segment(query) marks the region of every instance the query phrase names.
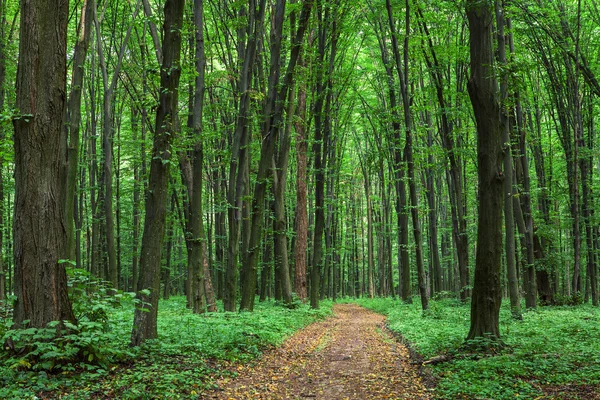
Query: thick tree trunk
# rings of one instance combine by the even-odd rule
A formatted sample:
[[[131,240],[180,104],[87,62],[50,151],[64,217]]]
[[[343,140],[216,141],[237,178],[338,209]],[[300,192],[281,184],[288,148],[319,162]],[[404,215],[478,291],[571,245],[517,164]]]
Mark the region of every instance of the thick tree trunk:
[[[174,124],[177,109],[178,91],[180,72],[181,29],[183,20],[184,0],[167,0],[164,9],[165,18],[163,48],[163,63],[161,69],[161,87],[154,134],[153,156],[150,167],[150,175],[146,201],[146,209],[142,242],[138,298],[145,304],[135,310],[131,342],[131,346],[139,346],[145,339],[157,338],[157,318],[160,283],[161,250],[164,239],[170,168],[171,144],[175,135]]]
[[[62,117],[65,111],[66,85],[66,56],[68,9],[68,2],[43,2],[28,0],[21,0],[19,55],[16,88],[16,106],[21,116],[14,118],[15,184],[15,196],[13,228],[16,301],[13,320],[18,327],[26,320],[30,321],[27,326],[41,328],[51,321],[76,321],[67,293],[67,280],[64,263],[59,262],[66,252],[67,237],[64,225],[65,172],[63,163],[66,150]]]
[[[468,85],[469,93],[476,120],[478,139],[479,214],[475,275],[471,307],[471,324],[467,339],[471,340],[479,337],[500,338],[499,315],[502,292],[500,279],[502,244],[502,197],[503,176],[501,168],[502,164],[502,132],[503,128],[500,118],[500,107],[498,103],[498,90],[494,72],[494,47],[492,39],[493,27],[493,10],[490,3],[470,0],[466,4],[466,10],[469,23],[470,37],[471,75]]]

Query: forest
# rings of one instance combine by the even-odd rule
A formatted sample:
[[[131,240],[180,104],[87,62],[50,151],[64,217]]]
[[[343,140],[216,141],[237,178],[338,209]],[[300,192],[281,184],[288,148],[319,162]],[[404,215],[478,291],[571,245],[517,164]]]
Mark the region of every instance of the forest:
[[[0,398],[234,398],[587,399],[600,398],[600,329],[598,268],[600,260],[600,5],[594,0],[120,0],[0,0],[0,394]],[[299,365],[298,353],[316,361]],[[405,367],[392,367],[399,358]]]

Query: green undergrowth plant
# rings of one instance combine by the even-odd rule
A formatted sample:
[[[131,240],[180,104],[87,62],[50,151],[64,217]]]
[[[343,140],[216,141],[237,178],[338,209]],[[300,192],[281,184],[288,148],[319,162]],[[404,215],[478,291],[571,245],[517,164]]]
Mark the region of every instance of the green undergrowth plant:
[[[486,338],[465,342],[469,327],[470,306],[454,299],[445,298],[430,301],[431,312],[423,314],[419,302],[408,304],[393,299],[358,299],[359,304],[388,316],[388,328],[400,334],[426,361],[442,355],[444,362],[430,364],[432,374],[437,378],[436,394],[439,399],[532,399],[545,398],[544,387],[591,385],[600,385],[600,311],[588,305],[543,307],[524,313],[522,321],[512,320],[508,301],[502,305],[500,318],[501,342],[491,345]],[[571,393],[569,398],[577,399],[576,394]]]
[[[4,349],[0,354],[0,399],[19,399],[40,397],[70,399],[97,398],[137,399],[144,398],[201,398],[201,392],[211,387],[211,381],[218,376],[232,373],[232,365],[253,360],[266,349],[280,344],[295,331],[331,314],[332,302],[322,302],[320,310],[312,310],[307,305],[299,304],[290,309],[273,301],[257,302],[254,313],[221,312],[196,315],[185,307],[185,297],[176,297],[160,302],[158,318],[159,334],[157,339],[149,340],[140,348],[130,348],[129,343],[134,307],[139,306],[126,294],[121,294],[121,300],[106,299],[99,281],[91,285],[72,284],[84,293],[86,305],[74,304],[80,319],[78,325],[71,328],[71,338],[64,337],[51,339],[53,332],[41,330],[8,331],[7,335],[23,336],[48,335],[46,339],[39,337],[34,358],[19,358]],[[68,352],[76,353],[84,344],[92,347],[85,357],[66,362]],[[50,359],[58,360],[64,357],[63,363],[43,364]],[[106,296],[115,297],[107,286]],[[69,341],[69,346],[60,346],[62,340]]]

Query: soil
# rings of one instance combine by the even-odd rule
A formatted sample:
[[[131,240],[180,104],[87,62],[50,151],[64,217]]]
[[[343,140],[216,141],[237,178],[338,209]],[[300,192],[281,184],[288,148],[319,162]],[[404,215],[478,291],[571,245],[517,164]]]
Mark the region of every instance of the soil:
[[[353,304],[339,304],[334,306],[334,316],[323,321],[312,324],[291,337],[280,347],[269,351],[256,363],[238,368],[239,375],[234,378],[224,378],[216,382],[218,389],[205,394],[204,398],[219,399],[321,399],[325,400],[358,399],[431,399],[428,390],[423,384],[416,368],[411,362],[408,349],[394,339],[385,327],[385,317]]]

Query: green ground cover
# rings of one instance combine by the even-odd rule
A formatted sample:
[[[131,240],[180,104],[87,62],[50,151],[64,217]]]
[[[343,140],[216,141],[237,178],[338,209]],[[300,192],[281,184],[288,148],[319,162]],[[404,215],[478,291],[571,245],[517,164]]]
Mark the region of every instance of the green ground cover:
[[[524,313],[522,321],[512,320],[507,302],[503,304],[500,317],[501,335],[505,346],[492,348],[484,352],[473,352],[473,346],[465,347],[465,338],[469,328],[470,306],[453,299],[434,300],[430,302],[430,310],[424,318],[419,303],[405,304],[398,300],[386,299],[359,299],[358,304],[388,316],[389,329],[402,335],[425,360],[444,354],[449,360],[430,367],[433,375],[437,378],[436,395],[442,399],[535,399],[545,395],[543,389],[549,387],[597,385],[600,381],[600,311],[588,305],[565,307],[543,307]],[[579,398],[576,389],[573,393],[561,398]]]
[[[161,301],[159,313],[159,339],[148,341],[143,347],[134,349],[128,347],[132,324],[134,303],[124,295],[122,301],[110,303],[104,298],[94,302],[87,298],[80,311],[87,313],[94,307],[101,318],[80,314],[80,322],[65,339],[47,341],[44,335],[51,337],[56,328],[41,330],[30,329],[18,333],[7,331],[8,320],[0,321],[4,327],[0,334],[5,344],[7,338],[35,343],[24,354],[10,355],[4,348],[0,353],[0,399],[60,398],[65,399],[98,398],[138,399],[151,398],[198,398],[201,391],[211,386],[211,380],[224,374],[231,374],[231,363],[246,362],[255,358],[265,349],[278,344],[298,329],[331,314],[332,302],[323,302],[319,311],[311,310],[305,304],[292,310],[272,301],[257,303],[254,313],[215,313],[194,316],[185,306],[185,297],[174,297],[167,301]]]

